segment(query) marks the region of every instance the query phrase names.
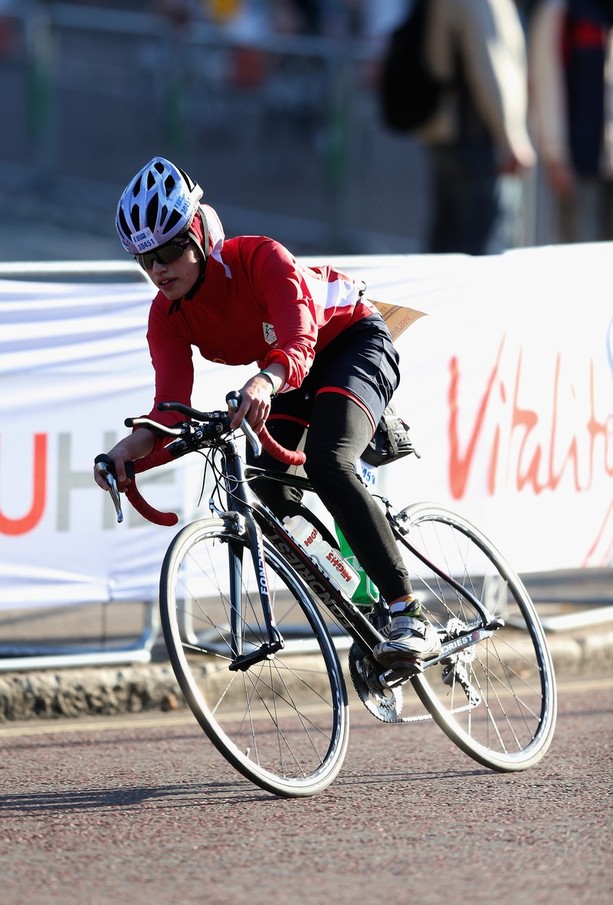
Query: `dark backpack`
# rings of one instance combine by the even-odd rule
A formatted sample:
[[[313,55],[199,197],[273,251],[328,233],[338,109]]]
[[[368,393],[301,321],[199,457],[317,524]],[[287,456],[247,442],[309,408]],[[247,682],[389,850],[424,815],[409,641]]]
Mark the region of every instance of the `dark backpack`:
[[[391,33],[382,61],[379,89],[380,110],[383,123],[388,129],[398,132],[410,132],[425,124],[435,112],[440,102],[444,84],[431,75],[424,62],[424,50],[428,0],[415,0],[405,21]]]

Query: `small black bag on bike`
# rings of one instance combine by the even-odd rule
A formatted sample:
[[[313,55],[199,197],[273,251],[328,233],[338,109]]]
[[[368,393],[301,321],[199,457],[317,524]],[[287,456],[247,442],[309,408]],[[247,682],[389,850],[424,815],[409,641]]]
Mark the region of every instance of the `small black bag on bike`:
[[[380,466],[391,462],[413,453],[419,456],[414,447],[409,435],[409,427],[395,411],[394,407],[390,405],[385,410],[370,442],[361,457],[366,463],[375,466]]]

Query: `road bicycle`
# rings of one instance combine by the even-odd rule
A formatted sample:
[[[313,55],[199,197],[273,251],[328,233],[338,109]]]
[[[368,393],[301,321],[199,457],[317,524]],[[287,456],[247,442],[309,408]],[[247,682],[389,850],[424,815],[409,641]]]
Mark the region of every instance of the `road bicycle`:
[[[209,516],[184,525],[170,543],[162,564],[159,590],[162,629],[170,661],[185,699],[205,733],[230,764],[259,787],[283,797],[306,796],[322,792],[338,775],[346,755],[349,733],[347,673],[361,701],[374,717],[385,723],[399,724],[431,719],[469,756],[490,769],[507,772],[528,769],[542,758],[551,743],[556,721],[556,689],[553,665],[542,626],[524,584],[486,536],[465,518],[439,505],[421,501],[397,510],[386,497],[377,496],[405,559],[416,596],[442,639],[441,654],[423,661],[407,661],[386,670],[372,657],[373,647],[382,640],[391,616],[383,599],[367,609],[351,601],[259,498],[252,485],[255,479],[281,481],[309,492],[309,481],[299,474],[269,471],[245,462],[227,410],[204,412],[179,404],[161,403],[159,408],[179,412],[188,419],[172,429],[145,418],[126,419],[127,426],[144,425],[170,440],[167,446],[133,465],[136,472],[194,451],[204,456],[204,481],[210,483]],[[128,500],[147,518],[161,524],[177,523],[176,514],[158,512],[142,498],[134,480],[127,491]],[[281,449],[265,431],[261,436],[267,450],[287,464],[300,462],[301,453]],[[106,473],[120,519],[121,504],[107,456],[100,456],[98,467]],[[243,421],[243,429],[257,454],[261,451],[260,440]]]

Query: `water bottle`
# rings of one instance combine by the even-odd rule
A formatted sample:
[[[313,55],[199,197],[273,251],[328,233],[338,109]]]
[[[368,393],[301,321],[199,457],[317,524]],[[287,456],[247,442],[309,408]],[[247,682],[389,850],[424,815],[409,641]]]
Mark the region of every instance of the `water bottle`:
[[[352,597],[359,585],[361,579],[353,567],[345,561],[340,552],[332,547],[315,527],[300,515],[290,517],[284,517],[284,524],[288,532],[312,558],[314,558],[333,584],[348,597]]]
[[[370,608],[374,603],[378,601],[380,595],[378,589],[363,569],[360,564],[339,527],[335,524],[335,529],[339,542],[341,553],[348,564],[352,566],[359,578],[359,583],[351,598],[353,603],[362,606]]]

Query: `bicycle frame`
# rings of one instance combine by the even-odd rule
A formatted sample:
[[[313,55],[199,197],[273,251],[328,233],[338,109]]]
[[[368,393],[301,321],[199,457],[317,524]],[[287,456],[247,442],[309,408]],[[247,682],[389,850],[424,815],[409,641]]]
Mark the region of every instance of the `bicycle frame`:
[[[314,490],[307,479],[280,471],[269,471],[245,463],[232,436],[221,436],[225,416],[222,412],[200,413],[176,403],[164,403],[159,406],[200,418],[191,441],[187,444],[181,428],[166,429],[166,433],[176,438],[168,447],[174,458],[202,446],[219,450],[223,456],[221,480],[227,495],[227,511],[219,512],[211,497],[209,504],[211,511],[224,518],[234,517],[239,533],[247,532],[249,549],[258,579],[258,591],[268,639],[257,649],[244,654],[239,628],[242,616],[239,603],[231,616],[232,647],[234,658],[231,671],[246,670],[252,665],[270,657],[283,648],[284,642],[276,625],[270,597],[262,532],[293,569],[315,598],[319,600],[337,622],[360,647],[371,652],[384,638],[372,621],[331,583],[327,575],[293,538],[274,514],[249,488],[249,480],[256,478],[274,480],[304,490]],[[407,531],[402,525],[403,512],[393,516],[389,500],[381,498],[386,508],[385,515],[397,539],[433,573],[473,606],[481,620],[453,637],[444,638],[441,652],[437,657],[422,661],[412,661],[410,670],[419,672],[486,638],[505,624],[503,620],[492,616],[470,590],[434,563],[406,539]],[[230,542],[231,556],[230,571],[232,600],[240,601],[243,547],[234,547]],[[262,447],[250,427],[244,423],[242,427],[257,456]],[[127,426],[143,424],[160,428],[146,418],[126,419]],[[388,683],[405,680],[407,676],[388,671],[384,674]],[[384,608],[378,614],[381,628],[386,622]],[[211,434],[202,428],[202,424],[211,422],[214,426]],[[236,408],[236,394],[230,393],[227,401]],[[136,506],[137,501],[133,496],[130,501]],[[120,510],[115,500],[119,518]]]
[[[238,527],[247,532],[250,551],[259,579],[258,590],[269,640],[257,650],[244,655],[237,627],[241,624],[241,612],[235,612],[231,628],[236,658],[230,669],[234,671],[242,670],[272,655],[283,647],[283,641],[275,624],[266,571],[262,532],[292,567],[309,589],[347,633],[364,649],[371,651],[384,637],[361,610],[342,595],[329,580],[328,576],[294,539],[272,512],[249,488],[249,481],[255,478],[274,480],[304,490],[313,490],[308,480],[299,476],[271,472],[244,463],[233,440],[225,440],[222,478],[227,496],[228,511],[217,511],[211,499],[209,508],[221,517],[234,516],[244,524]],[[392,515],[389,502],[385,500],[387,518],[397,538],[436,575],[446,582],[473,605],[483,620],[482,625],[473,627],[456,637],[444,642],[440,655],[423,662],[423,669],[486,638],[504,624],[502,620],[492,618],[477,598],[465,587],[433,563],[407,540],[400,525],[400,517]],[[241,550],[233,550],[231,572],[233,590],[240,587]],[[233,593],[233,599],[240,602],[240,593]]]
[[[266,477],[306,489],[311,489],[309,482],[296,476],[275,475],[253,466],[245,466],[233,440],[226,440],[222,476],[227,496],[228,511],[219,512],[211,499],[209,504],[212,512],[221,517],[236,516],[243,521],[253,562],[259,577],[258,590],[269,641],[258,650],[245,655],[237,653],[241,642],[236,639],[237,658],[231,669],[246,669],[255,662],[265,659],[283,645],[274,620],[265,565],[262,531],[293,568],[312,593],[326,608],[354,640],[370,650],[384,638],[358,608],[344,597],[331,583],[325,573],[291,536],[269,508],[265,506],[249,488],[248,481],[256,477]],[[240,551],[233,551],[232,581],[240,582]],[[240,625],[241,614],[236,612],[236,625]],[[240,594],[235,594],[235,600],[240,600]]]

